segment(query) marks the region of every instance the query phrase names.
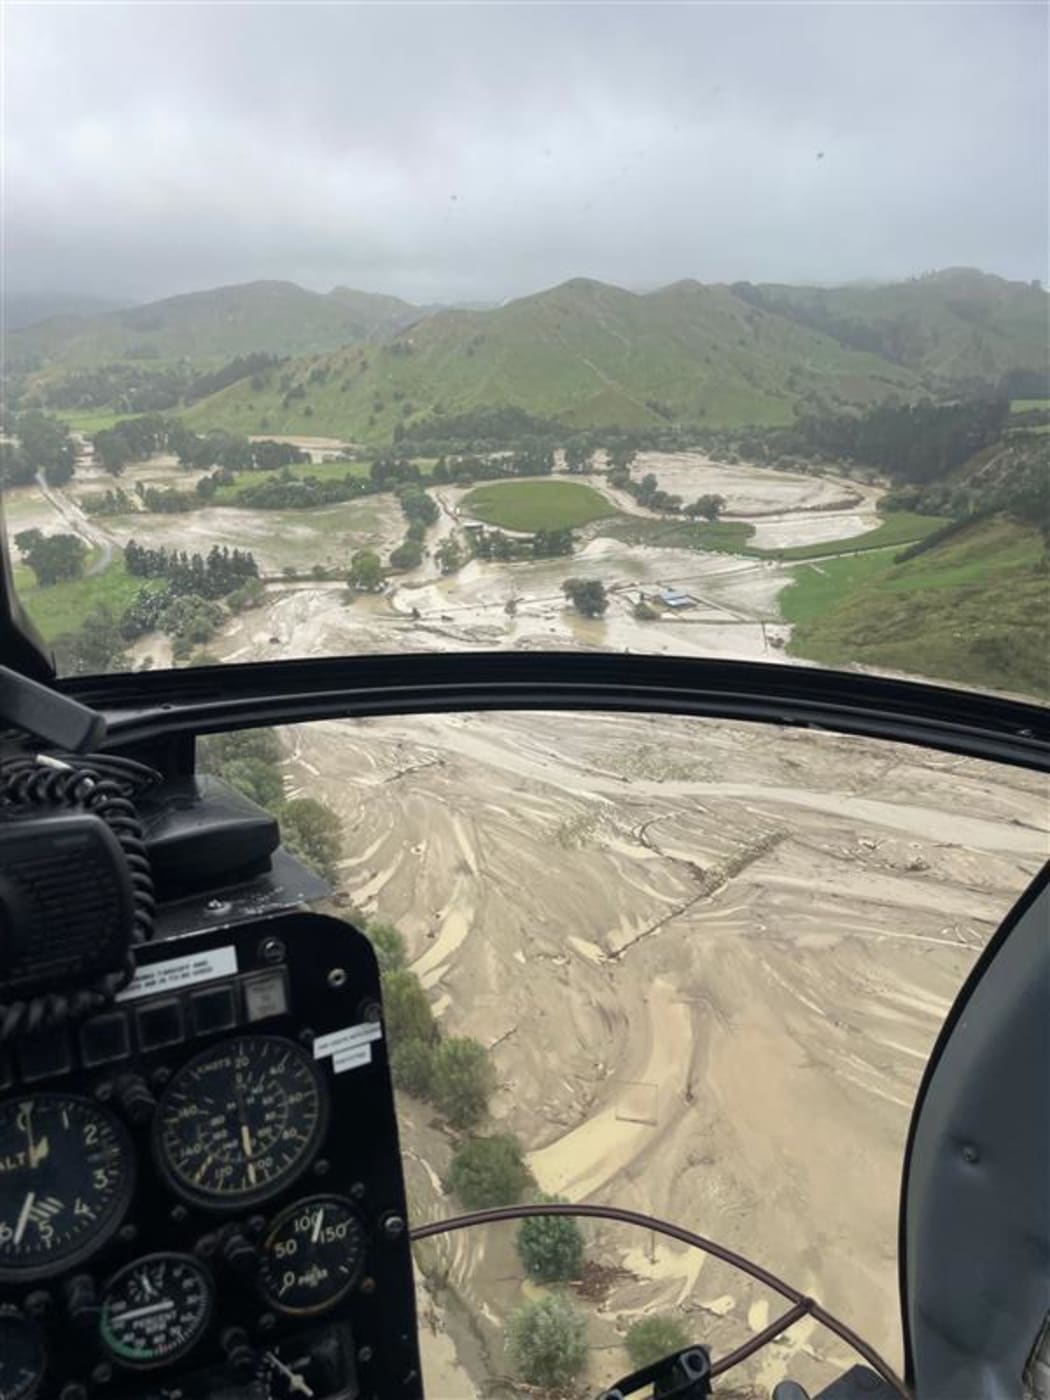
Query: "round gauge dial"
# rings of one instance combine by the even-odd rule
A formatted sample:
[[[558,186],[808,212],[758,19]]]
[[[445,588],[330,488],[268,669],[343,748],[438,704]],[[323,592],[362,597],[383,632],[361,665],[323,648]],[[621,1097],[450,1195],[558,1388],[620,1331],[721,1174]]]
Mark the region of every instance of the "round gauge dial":
[[[30,1400],[38,1394],[43,1379],[46,1363],[43,1339],[37,1327],[29,1320],[13,1310],[0,1310],[0,1400]]]
[[[56,1272],[93,1252],[116,1230],[129,1203],[134,1184],[135,1158],[125,1130],[110,1112],[91,1100],[61,1094],[43,1093],[14,1098],[0,1106],[0,1279],[27,1281]]]
[[[258,1283],[268,1303],[283,1312],[300,1315],[320,1312],[342,1297],[360,1275],[364,1262],[366,1240],[364,1226],[348,1201],[333,1195],[315,1196],[289,1206],[274,1219],[262,1243]]]
[[[160,1167],[174,1188],[187,1198],[217,1208],[235,1209],[273,1196],[299,1176],[309,1165],[324,1136],[327,1105],[322,1081],[309,1055],[295,1043],[274,1037],[248,1035],[211,1048],[187,1063],[169,1082],[154,1118],[154,1140]]]
[[[194,1347],[207,1328],[213,1304],[213,1287],[207,1271],[191,1256],[176,1254],[156,1254],[132,1263],[116,1274],[107,1286],[101,1302],[100,1331],[104,1347],[116,1359],[129,1366],[146,1367],[160,1366],[182,1357]]]

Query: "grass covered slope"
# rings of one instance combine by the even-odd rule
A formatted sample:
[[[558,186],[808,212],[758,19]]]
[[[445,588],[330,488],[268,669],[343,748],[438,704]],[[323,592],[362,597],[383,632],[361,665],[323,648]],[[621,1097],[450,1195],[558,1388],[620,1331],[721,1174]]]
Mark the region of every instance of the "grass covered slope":
[[[795,625],[789,651],[830,666],[860,664],[914,673],[994,690],[1050,697],[1050,665],[1047,654],[1047,619],[1050,614],[1050,571],[1043,537],[1038,530],[1001,517],[972,523],[907,562],[896,564],[891,554],[865,554],[797,567],[794,582],[781,596],[782,612]]]
[[[824,334],[749,305],[729,289],[684,282],[644,296],[581,278],[487,312],[445,311],[425,318],[389,344],[362,346],[299,362],[270,375],[261,391],[246,379],[195,405],[185,415],[191,426],[245,432],[313,432],[388,443],[396,431],[426,422],[438,436],[442,417],[484,408],[513,407],[578,430],[598,426],[638,427],[676,421],[722,426],[789,424],[799,401],[809,394],[833,404],[868,404],[895,392],[906,397],[921,387],[911,371],[844,346]]]
[[[530,531],[570,529],[616,514],[616,508],[600,493],[582,483],[525,480],[476,487],[462,500],[462,511],[487,524],[511,530]]]
[[[37,368],[62,366],[83,367],[129,358],[147,364],[187,358],[197,362],[211,362],[256,353],[291,355],[321,351],[396,332],[420,317],[421,310],[397,299],[337,288],[328,294],[314,293],[289,282],[261,281],[181,295],[100,316],[55,318],[9,334],[8,354],[13,368],[28,360]]]

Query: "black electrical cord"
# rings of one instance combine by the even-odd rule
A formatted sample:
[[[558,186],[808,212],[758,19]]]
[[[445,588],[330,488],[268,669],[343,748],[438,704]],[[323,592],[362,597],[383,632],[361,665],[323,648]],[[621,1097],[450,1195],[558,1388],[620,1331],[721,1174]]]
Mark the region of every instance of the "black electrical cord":
[[[0,811],[15,812],[44,808],[80,810],[97,816],[109,826],[121,847],[131,879],[133,903],[131,944],[142,944],[152,938],[156,898],[142,824],[133,800],[161,780],[160,773],[134,760],[108,755],[39,754],[16,757],[0,764]],[[0,1045],[21,1034],[30,1034],[89,1016],[110,1003],[133,975],[134,967],[130,953],[123,968],[100,976],[70,993],[50,993],[0,1005]]]

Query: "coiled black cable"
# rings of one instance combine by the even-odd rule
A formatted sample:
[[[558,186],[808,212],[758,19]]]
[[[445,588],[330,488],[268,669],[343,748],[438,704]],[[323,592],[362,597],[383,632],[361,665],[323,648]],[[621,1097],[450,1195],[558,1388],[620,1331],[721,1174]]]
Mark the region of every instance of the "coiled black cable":
[[[0,811],[23,811],[42,808],[83,810],[99,817],[110,827],[120,844],[130,874],[133,896],[132,944],[149,942],[154,928],[155,893],[143,829],[134,799],[160,781],[160,773],[137,761],[110,755],[39,754],[16,757],[0,765]],[[108,1004],[133,976],[134,964],[130,952],[124,969],[102,975],[70,994],[55,992],[0,1005],[0,1042],[84,1018]]]

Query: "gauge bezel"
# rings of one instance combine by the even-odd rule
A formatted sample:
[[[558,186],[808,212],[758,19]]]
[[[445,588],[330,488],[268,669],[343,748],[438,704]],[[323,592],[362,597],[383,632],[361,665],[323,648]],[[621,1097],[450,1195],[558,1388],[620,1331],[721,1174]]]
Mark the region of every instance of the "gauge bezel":
[[[120,1366],[136,1372],[158,1370],[181,1360],[191,1353],[208,1332],[214,1317],[216,1297],[215,1281],[210,1271],[202,1261],[194,1255],[175,1251],[158,1251],[131,1261],[108,1278],[101,1292],[98,1325],[99,1342],[107,1358]],[[143,1361],[130,1359],[122,1355],[109,1344],[104,1331],[106,1302],[121,1280],[143,1267],[158,1262],[189,1266],[204,1283],[206,1299],[204,1311],[200,1322],[190,1337],[176,1349],[158,1358]]]
[[[43,1332],[36,1322],[14,1307],[6,1305],[0,1307],[0,1328],[6,1322],[13,1322],[23,1327],[36,1343],[39,1356],[39,1366],[35,1376],[30,1379],[29,1388],[14,1392],[2,1392],[6,1398],[9,1394],[12,1400],[33,1400],[38,1395],[47,1376],[47,1351]],[[0,1353],[0,1367],[4,1362],[4,1357]]]
[[[151,1128],[151,1144],[154,1162],[163,1182],[186,1203],[219,1214],[235,1214],[247,1208],[273,1200],[302,1178],[314,1163],[327,1135],[330,1112],[330,1092],[320,1066],[303,1046],[285,1036],[248,1033],[217,1041],[182,1064],[173,1074],[158,1101]],[[295,1164],[264,1185],[250,1190],[222,1194],[206,1189],[196,1188],[187,1182],[170,1161],[163,1140],[165,1110],[171,1096],[181,1082],[194,1068],[219,1054],[226,1053],[234,1046],[253,1041],[282,1046],[298,1056],[311,1075],[317,1091],[318,1110],[311,1137]]]
[[[134,1197],[138,1174],[137,1155],[130,1134],[120,1119],[106,1104],[86,1095],[51,1091],[30,1091],[13,1095],[0,1104],[0,1113],[28,1099],[37,1102],[46,1100],[59,1104],[78,1104],[106,1122],[117,1144],[119,1157],[124,1166],[124,1181],[114,1198],[111,1209],[99,1225],[90,1227],[88,1237],[71,1250],[49,1253],[46,1262],[23,1265],[6,1263],[0,1246],[0,1283],[27,1283],[51,1277],[82,1262],[102,1250],[120,1229]]]
[[[357,1284],[365,1270],[369,1239],[367,1226],[351,1200],[337,1193],[327,1192],[301,1198],[288,1204],[279,1211],[268,1225],[259,1242],[260,1261],[256,1284],[261,1297],[274,1310],[291,1317],[314,1317],[326,1311],[343,1298]],[[288,1219],[304,1210],[323,1205],[335,1205],[347,1213],[357,1224],[359,1231],[359,1255],[356,1267],[348,1279],[340,1284],[339,1288],[322,1302],[308,1307],[289,1307],[265,1284],[264,1273],[271,1258],[270,1253],[271,1243]]]

